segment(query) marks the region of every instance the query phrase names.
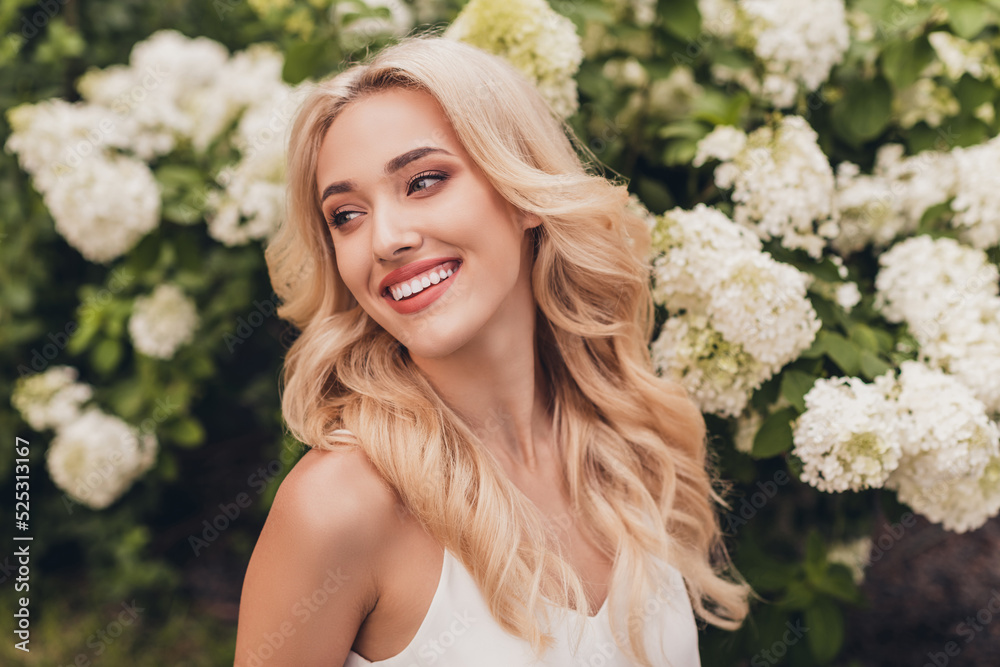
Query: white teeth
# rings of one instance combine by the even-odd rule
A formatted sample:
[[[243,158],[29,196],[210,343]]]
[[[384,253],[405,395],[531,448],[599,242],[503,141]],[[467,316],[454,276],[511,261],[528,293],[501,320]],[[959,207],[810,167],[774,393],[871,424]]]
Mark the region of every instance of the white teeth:
[[[454,272],[454,269],[441,269],[429,273],[418,279],[414,279],[408,283],[400,283],[398,286],[390,287],[390,293],[396,302],[419,292],[433,284],[437,284],[451,276]]]

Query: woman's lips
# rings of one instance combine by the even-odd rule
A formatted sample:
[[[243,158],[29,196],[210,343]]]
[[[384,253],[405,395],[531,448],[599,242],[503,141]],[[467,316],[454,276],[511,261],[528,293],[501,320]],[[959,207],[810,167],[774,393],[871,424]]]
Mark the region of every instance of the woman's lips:
[[[429,306],[448,290],[460,271],[462,262],[455,262],[455,267],[449,277],[436,283],[431,282],[427,287],[422,287],[421,291],[397,301],[387,290],[383,295],[383,299],[395,310],[401,314],[410,314],[421,310]]]
[[[459,261],[446,261],[410,279],[391,285],[386,288],[390,296],[398,301],[419,293],[424,289],[448,279],[458,267]]]

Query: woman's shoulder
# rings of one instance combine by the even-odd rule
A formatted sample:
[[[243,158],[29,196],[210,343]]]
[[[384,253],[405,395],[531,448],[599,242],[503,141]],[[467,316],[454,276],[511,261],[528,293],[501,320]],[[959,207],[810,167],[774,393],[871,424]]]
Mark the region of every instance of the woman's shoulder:
[[[279,486],[271,511],[277,512],[283,520],[310,529],[314,536],[324,535],[333,540],[349,534],[355,544],[364,544],[366,537],[376,544],[383,542],[384,533],[391,531],[400,510],[397,496],[379,474],[362,448],[345,446],[334,450],[311,449],[298,461]]]

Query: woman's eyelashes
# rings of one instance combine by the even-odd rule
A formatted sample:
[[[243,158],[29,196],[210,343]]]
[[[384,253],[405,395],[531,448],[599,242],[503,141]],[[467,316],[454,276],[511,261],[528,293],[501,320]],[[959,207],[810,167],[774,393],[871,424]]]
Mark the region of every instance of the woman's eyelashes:
[[[407,189],[407,194],[411,194],[417,191],[426,190],[435,184],[447,179],[448,175],[439,171],[426,171],[418,174],[409,181]]]
[[[449,178],[448,174],[440,171],[425,171],[416,175],[407,182],[406,193],[408,196],[415,193],[429,190],[433,188],[439,183],[444,181]],[[328,216],[327,221],[329,225],[338,228],[346,224],[355,219],[352,215],[357,216],[363,215],[361,211],[346,209],[339,209],[334,211]]]

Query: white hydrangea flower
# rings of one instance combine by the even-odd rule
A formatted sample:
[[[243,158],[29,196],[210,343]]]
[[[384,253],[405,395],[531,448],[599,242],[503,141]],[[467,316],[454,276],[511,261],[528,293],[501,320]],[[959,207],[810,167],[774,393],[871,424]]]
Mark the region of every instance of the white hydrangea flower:
[[[733,40],[737,45],[751,48],[764,70],[762,82],[751,91],[762,96],[779,108],[787,108],[794,104],[800,90],[807,92],[815,91],[827,79],[833,66],[841,62],[850,42],[850,34],[843,0],[815,0],[805,4],[792,0],[698,0],[705,30],[720,37]]]
[[[900,211],[906,220],[901,226],[901,232],[916,229],[924,213],[931,207],[944,202],[953,196],[957,170],[952,153],[936,151],[925,151],[913,156],[903,157],[904,147],[898,144],[885,144],[877,150],[874,175],[887,182],[894,197],[891,208]]]
[[[900,477],[893,482],[900,500],[933,522],[940,523],[945,529],[960,533],[977,529],[1000,512],[1000,456],[996,456],[988,463],[980,474],[966,477],[958,477],[933,484],[924,484],[912,477]]]
[[[734,257],[730,269],[713,288],[706,309],[716,329],[728,340],[739,344],[768,368],[775,372],[811,345],[821,324],[806,295],[808,277],[793,266],[775,261],[770,255],[762,252]]]
[[[869,242],[877,248],[884,248],[900,235],[910,233],[916,229],[916,223],[902,213],[900,199],[893,191],[891,182],[879,175],[861,175],[858,165],[848,162],[838,164],[836,175],[836,191],[834,197],[835,216],[838,220],[840,234],[830,243],[836,251],[846,256],[863,249]]]
[[[672,334],[695,336],[700,344],[719,337],[741,362],[735,369],[746,376],[743,386],[753,390],[810,345],[821,325],[806,295],[808,277],[791,266],[777,262],[761,249],[761,241],[749,230],[733,223],[723,213],[700,204],[690,211],[675,209],[664,214],[653,231],[653,248],[658,254],[652,263],[654,300],[664,305],[672,313],[683,311],[705,317],[708,334],[701,325],[684,324],[688,329],[677,328]],[[745,395],[739,408],[733,414],[737,414],[750,396]],[[672,350],[681,345],[675,341]],[[720,378],[712,381],[718,386]]]
[[[955,197],[950,206],[955,213],[950,224],[959,230],[962,240],[977,248],[987,249],[1000,244],[1000,190],[997,186],[995,176],[1000,170],[1000,137],[995,137],[989,141],[967,148],[955,148],[952,152],[957,170],[955,182]]]
[[[723,162],[735,161],[743,152],[746,146],[748,137],[741,129],[727,125],[718,125],[711,132],[699,141],[693,162],[694,166],[700,166],[710,159],[716,159]]]
[[[151,171],[144,162],[122,155],[102,155],[89,158],[86,162],[64,174],[44,192],[43,199],[54,220],[56,230],[90,262],[106,263],[130,251],[140,239],[159,225],[161,202],[160,191]]]
[[[707,317],[697,314],[686,313],[669,317],[651,348],[652,359],[657,372],[681,384],[702,411],[727,416],[739,415],[745,408],[750,395],[770,374],[761,364],[738,345],[727,342],[718,332],[712,329]]]
[[[19,379],[12,395],[12,404],[34,430],[57,429],[77,419],[81,413],[80,407],[92,397],[92,387],[88,384],[77,382],[78,372],[75,368],[63,365],[51,367],[42,373]]]
[[[896,434],[900,423],[895,408],[875,386],[867,384],[858,378],[836,377],[817,380],[805,397],[806,411],[797,418],[793,431],[793,453],[803,461],[802,479],[822,491],[837,492],[881,487],[892,471],[896,469],[902,452]]]
[[[253,44],[243,51],[234,54],[219,71],[214,84],[194,92],[186,106],[198,120],[191,135],[192,143],[198,151],[204,150],[245,110],[261,106],[269,107],[279,103],[287,95],[288,87],[282,80],[284,56],[275,46],[268,44]]]
[[[897,432],[904,457],[886,484],[892,488],[903,476],[925,486],[960,477],[979,476],[991,459],[1000,453],[1000,430],[988,418],[985,407],[962,382],[942,371],[917,361],[904,361],[900,366],[899,378],[893,378],[888,374],[877,379],[877,384],[887,396],[895,400],[902,418]]]
[[[1000,273],[983,251],[967,247],[950,238],[933,239],[925,234],[898,242],[878,257],[880,268],[875,281],[876,291],[874,305],[889,322],[909,322],[919,343],[929,342],[937,338],[942,322],[953,316],[955,309],[978,295],[998,296]]]
[[[575,75],[583,59],[581,41],[571,20],[555,12],[545,0],[510,0],[500,3],[489,0],[470,0],[444,33],[445,37],[465,42],[504,57],[536,85],[555,113],[563,117],[570,116],[579,108]]]
[[[723,189],[733,188],[734,221],[752,228],[763,239],[780,238],[782,245],[791,249],[802,248],[815,259],[821,256],[827,240],[838,236],[838,226],[833,218],[834,176],[828,161],[817,143],[817,135],[804,119],[798,116],[785,116],[774,128],[765,125],[751,133],[740,150],[734,155],[732,146],[741,143],[732,128],[717,128],[700,142],[694,165],[699,166],[709,158],[718,158],[722,163],[715,169],[715,184]]]
[[[838,285],[835,294],[835,300],[839,306],[849,313],[860,301],[862,297],[859,289],[856,283],[848,281]]]
[[[135,301],[133,313],[128,324],[128,329],[136,350],[148,356],[167,359],[172,357],[178,347],[191,341],[199,323],[199,319],[194,301],[185,295],[177,286],[170,284],[160,284],[150,296],[138,297]]]
[[[294,88],[284,86],[276,90],[267,102],[249,108],[240,119],[234,142],[241,153],[240,161],[223,170],[216,179],[225,189],[221,192],[212,192],[208,199],[208,232],[212,237],[228,246],[242,245],[252,240],[266,240],[277,230],[284,213],[285,197],[285,155],[287,133],[295,111],[306,91],[305,85]]]
[[[115,501],[142,475],[151,468],[156,458],[158,443],[153,434],[140,434],[119,418],[106,414],[95,408],[91,408],[78,418],[59,430],[46,453],[47,468],[55,484],[76,501],[95,509],[103,509]]]
[[[179,140],[191,140],[197,136],[197,148],[202,149],[212,137],[210,133],[220,131],[226,126],[225,115],[233,116],[224,96],[229,52],[223,45],[205,37],[188,38],[176,30],[161,30],[134,46],[127,66],[121,65],[88,72],[77,85],[87,101],[113,109],[120,114],[134,140],[130,148],[146,161],[172,151]],[[202,117],[206,109],[210,115]]]
[[[105,108],[79,103],[69,103],[57,98],[33,104],[23,104],[9,110],[7,116],[13,130],[5,146],[8,152],[17,153],[21,167],[32,175],[35,186],[43,194],[56,186],[62,176],[71,172],[95,156],[103,156],[108,148],[126,148],[131,140],[125,133],[115,114]]]
[[[922,342],[921,357],[929,362],[953,375],[973,391],[976,397],[986,405],[990,412],[1000,416],[1000,299],[987,293],[960,298],[960,303],[943,314],[936,320],[926,323],[925,338],[936,330],[938,335]]]
[[[893,99],[893,111],[901,127],[909,129],[919,122],[924,122],[931,127],[939,127],[945,118],[957,115],[960,111],[960,104],[948,87],[940,85],[933,79],[924,77],[918,80],[898,93]]]
[[[928,34],[928,39],[947,75],[952,81],[957,81],[966,73],[977,79],[984,80],[1000,81],[1000,71],[991,45],[984,41],[969,42],[947,31],[933,31]]]
[[[1000,413],[1000,272],[983,251],[967,247],[950,238],[935,239],[922,235],[898,243],[878,258],[881,268],[876,278],[875,306],[891,322],[905,322],[920,346],[920,357],[930,364],[953,375],[969,388],[991,413]]]
[[[870,536],[863,536],[848,542],[842,542],[832,545],[828,551],[827,556],[828,562],[844,564],[850,571],[855,584],[859,585],[864,581],[865,571],[870,563],[870,556],[873,542]]]
[[[762,250],[761,242],[750,230],[736,225],[718,210],[699,203],[693,210],[673,209],[660,217],[653,231],[653,249],[663,253],[652,263],[655,282],[653,288],[654,299],[675,312],[682,309],[700,309],[704,304],[704,299],[712,294],[712,288],[725,277],[726,270],[718,264],[748,253],[760,254]]]

